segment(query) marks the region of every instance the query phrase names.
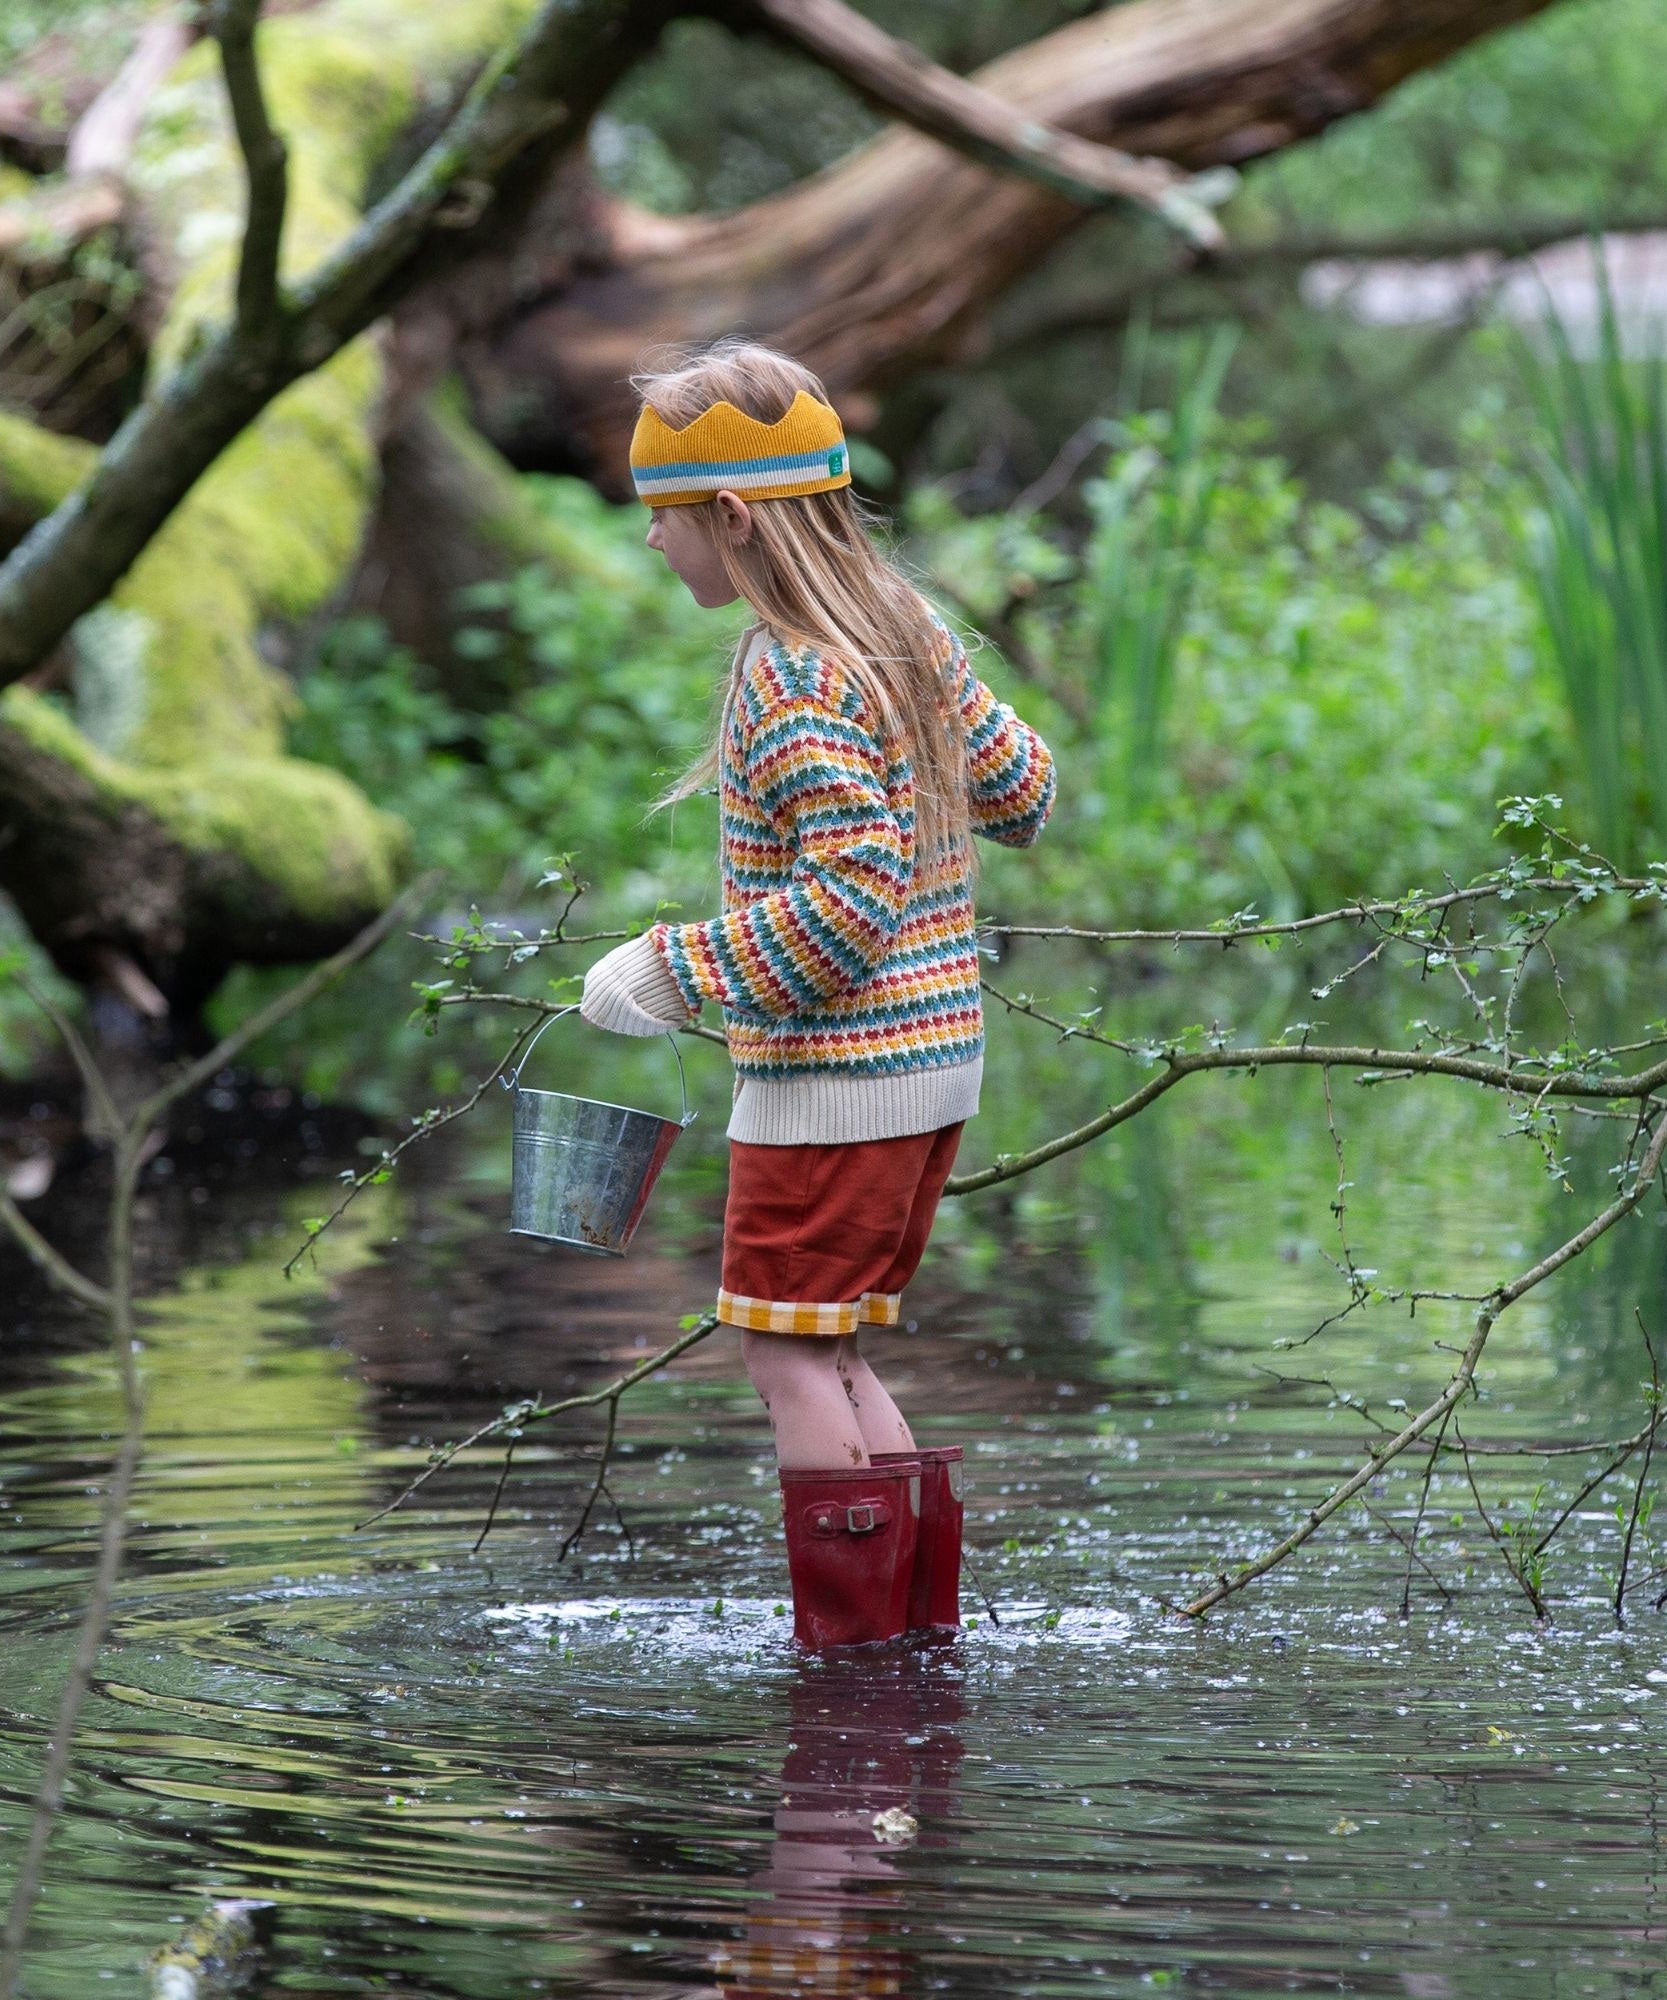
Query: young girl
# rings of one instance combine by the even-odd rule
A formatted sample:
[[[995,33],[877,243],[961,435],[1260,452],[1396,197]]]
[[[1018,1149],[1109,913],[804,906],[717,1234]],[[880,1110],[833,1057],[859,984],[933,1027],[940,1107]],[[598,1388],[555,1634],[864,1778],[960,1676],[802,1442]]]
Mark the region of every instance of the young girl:
[[[735,653],[716,747],[671,796],[719,776],[723,915],[701,923],[662,924],[597,961],[585,980],[582,1017],[614,1032],[650,1035],[685,1023],[709,999],[722,1007],[736,1078],[718,1319],[741,1330],[743,1361],[774,1426],[797,1637],[810,1648],[895,1637],[904,1630],[957,1625],[961,1542],[960,1447],[922,1449],[859,1348],[859,1326],[898,1324],[901,1292],[920,1260],[964,1124],[978,1109],[983,1040],[973,917],[971,831],[1014,847],[1034,842],[1053,803],[1053,761],[1039,737],[973,675],[959,641],[870,541],[853,494],[842,426],[814,375],[760,344],[727,339],[633,378],[643,404],[629,454],[637,493],[653,511],[648,537],[703,608],[747,600],[757,618]]]

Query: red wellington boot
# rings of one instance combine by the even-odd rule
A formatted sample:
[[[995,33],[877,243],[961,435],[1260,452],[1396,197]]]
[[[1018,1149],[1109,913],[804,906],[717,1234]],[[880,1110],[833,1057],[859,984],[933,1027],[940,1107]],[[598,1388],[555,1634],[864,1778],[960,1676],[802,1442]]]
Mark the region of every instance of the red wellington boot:
[[[914,1456],[897,1455],[885,1466],[830,1470],[782,1470],[780,1476],[797,1640],[812,1650],[893,1638],[906,1630],[919,1524],[921,1481],[919,1460]]]
[[[873,1463],[878,1467],[919,1461],[921,1469],[921,1507],[914,1571],[911,1583],[908,1620],[909,1630],[959,1627],[959,1584],[963,1535],[962,1447],[921,1448],[912,1453],[876,1454]]]

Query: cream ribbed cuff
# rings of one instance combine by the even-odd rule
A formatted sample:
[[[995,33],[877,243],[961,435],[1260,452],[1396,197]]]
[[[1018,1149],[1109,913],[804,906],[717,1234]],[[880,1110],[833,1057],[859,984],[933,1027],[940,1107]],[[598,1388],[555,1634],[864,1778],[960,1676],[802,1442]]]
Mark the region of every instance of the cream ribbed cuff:
[[[969,1063],[874,1077],[846,1077],[827,1070],[778,1080],[741,1077],[727,1133],[730,1139],[757,1145],[840,1144],[920,1134],[973,1117],[978,1111],[983,1062],[981,1056]]]
[[[671,972],[646,933],[611,951],[593,965],[585,977],[580,1017],[593,1025],[621,1034],[645,1036],[661,1033],[684,1025],[691,1016]]]

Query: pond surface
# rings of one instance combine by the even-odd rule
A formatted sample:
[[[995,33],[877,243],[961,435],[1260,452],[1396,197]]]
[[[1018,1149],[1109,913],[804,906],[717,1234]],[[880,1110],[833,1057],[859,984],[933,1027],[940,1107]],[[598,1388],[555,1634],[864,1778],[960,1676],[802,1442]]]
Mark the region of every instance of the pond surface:
[[[594,1261],[503,1235],[505,1135],[485,1122],[363,1202],[294,1285],[278,1269],[332,1184],[190,1159],[152,1178],[142,1224],[160,1259],[146,1315],[147,1446],[115,1622],[84,1717],[25,1982],[34,2000],[146,1992],[145,1959],[218,1895],[272,1898],[279,1910],[260,1993],[457,1996],[1394,1994],[1483,2000],[1667,1994],[1667,1655],[1660,1536],[1640,1537],[1624,1627],[1609,1609],[1629,1481],[1599,1486],[1551,1549],[1552,1622],[1537,1626],[1485,1534],[1456,1461],[1434,1478],[1421,1569],[1399,1614],[1418,1476],[1396,1474],[1265,1584],[1194,1628],[1164,1606],[1288,1528],[1358,1456],[1366,1425],[1333,1391],[1416,1407],[1442,1384],[1464,1307],[1377,1308],[1291,1348],[1346,1299],[1332,1265],[1337,1165],[1315,1076],[1217,1082],[1007,1193],[950,1205],[900,1332],[870,1349],[926,1441],[968,1446],[969,1629],[949,1647],[804,1661],[792,1652],[768,1438],[722,1334],[626,1401],[614,1495],[574,1556],[556,1559],[588,1484],[594,1419],[533,1431],[520,1448],[491,1537],[472,1555],[500,1461],[474,1455],[376,1527],[353,1533],[447,1439],[518,1395],[595,1386],[670,1337],[715,1286],[723,1082],[717,1061],[696,1075],[703,1110],[628,1261]],[[13,1326],[2,1360],[0,1490],[9,1556],[0,1703],[0,1825],[15,1856],[81,1603],[119,1409],[98,1341],[9,1268]],[[1476,1291],[1532,1261],[1606,1198],[1598,1151],[1563,1194],[1488,1103],[1338,1087],[1353,1254],[1391,1281]],[[1623,1436],[1641,1423],[1635,1303],[1660,1305],[1666,1234],[1653,1215],[1502,1321],[1467,1434],[1495,1441]],[[1106,1083],[1039,1042],[967,1141],[967,1164],[1098,1108]],[[1476,1473],[1494,1518],[1525,1518],[1543,1469],[1493,1456]],[[1540,1519],[1602,1461],[1557,1465]],[[916,1824],[898,1845],[876,1836],[874,1816],[901,1806]],[[641,1057],[615,1088],[652,1101]],[[92,1208],[72,1186],[42,1226]]]

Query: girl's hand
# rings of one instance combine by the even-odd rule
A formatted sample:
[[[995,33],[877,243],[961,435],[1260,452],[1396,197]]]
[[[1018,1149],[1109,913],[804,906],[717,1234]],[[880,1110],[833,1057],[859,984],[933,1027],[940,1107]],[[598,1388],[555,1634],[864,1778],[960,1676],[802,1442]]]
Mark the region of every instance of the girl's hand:
[[[581,1018],[592,1025],[621,1034],[636,1036],[657,1035],[685,1025],[692,1017],[668,968],[646,933],[610,951],[590,968],[586,976],[580,1006]]]

